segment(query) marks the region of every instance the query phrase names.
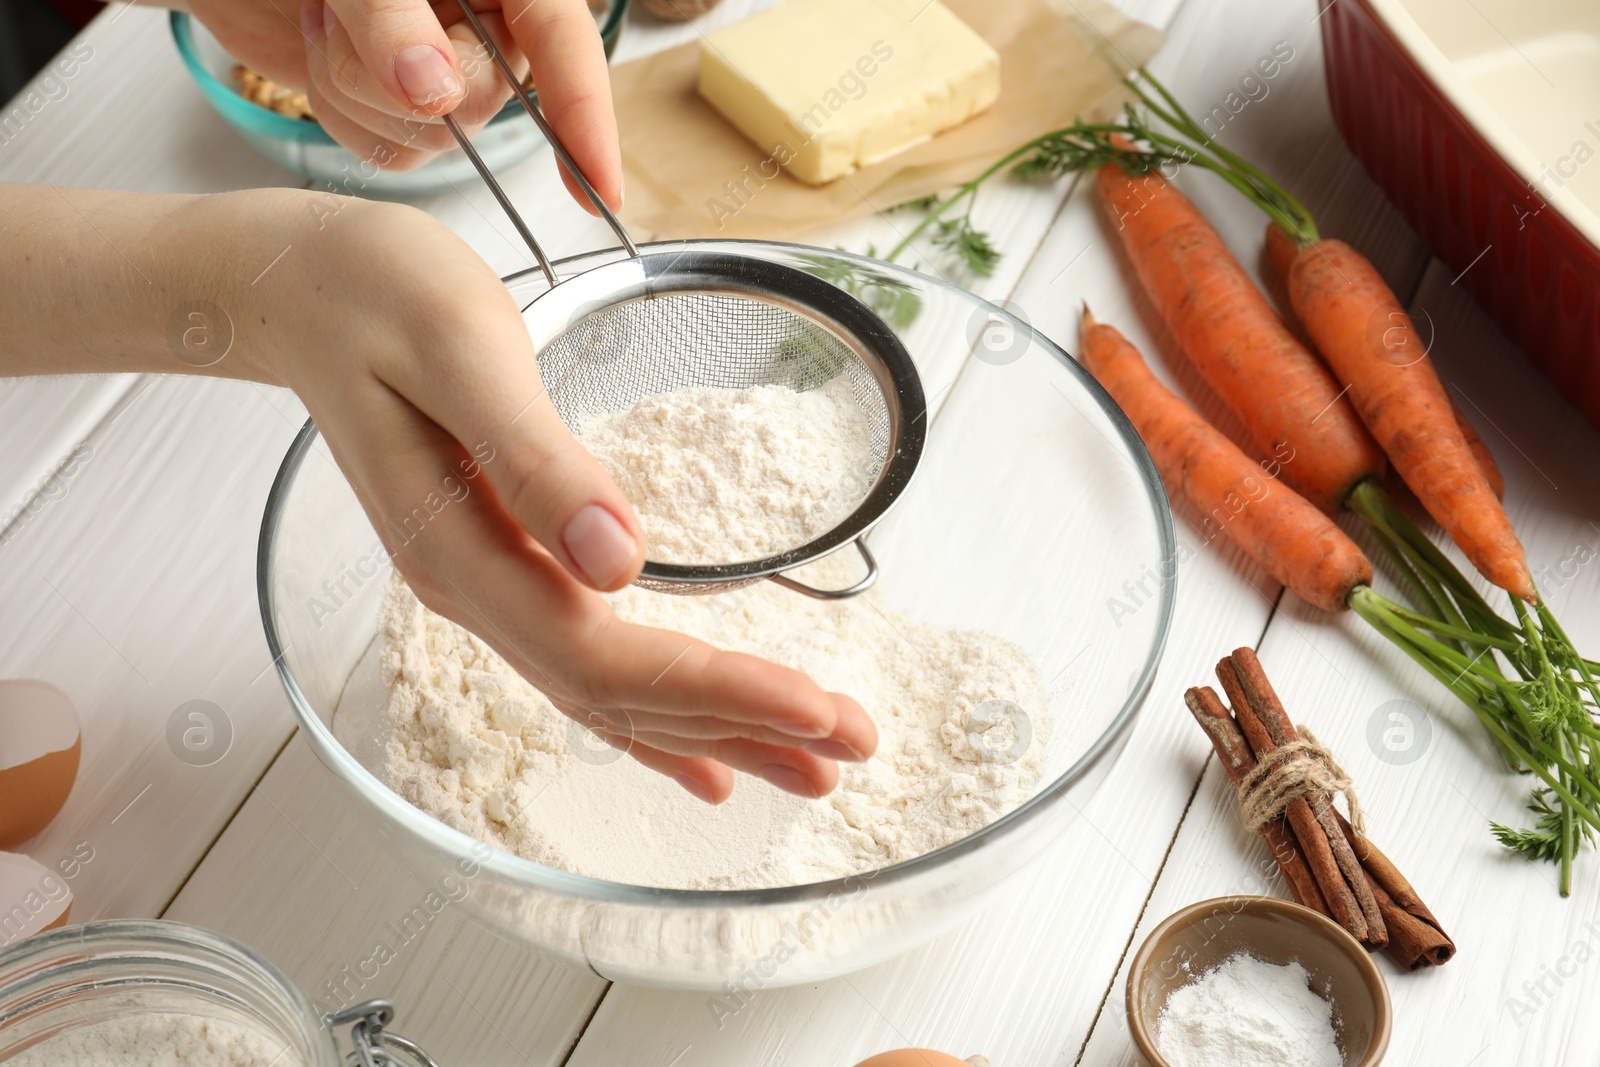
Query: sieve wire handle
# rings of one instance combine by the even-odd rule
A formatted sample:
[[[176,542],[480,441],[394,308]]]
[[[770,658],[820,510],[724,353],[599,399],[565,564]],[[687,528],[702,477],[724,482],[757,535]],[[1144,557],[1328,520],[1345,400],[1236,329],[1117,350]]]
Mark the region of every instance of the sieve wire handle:
[[[862,539],[858,538],[853,543],[859,552],[867,568],[867,573],[862,579],[848,587],[838,590],[821,590],[798,581],[780,573],[771,575],[770,580],[788,589],[817,599],[832,600],[846,599],[859,595],[875,584],[879,574],[879,569],[875,559]]]
[[[467,20],[499,70],[552,148],[562,166],[576,181],[587,198],[616,235],[630,257],[637,257],[639,252],[627,231],[601,198],[567,151],[488,33],[468,0],[459,0],[459,4]],[[454,119],[446,114],[444,122],[517,230],[533,252],[548,283],[553,287],[558,283],[553,267],[524,221]]]
[[[553,265],[534,236],[512,204],[510,200],[453,116],[446,114],[442,119],[456,140],[534,255],[543,274],[551,288],[558,284]]]

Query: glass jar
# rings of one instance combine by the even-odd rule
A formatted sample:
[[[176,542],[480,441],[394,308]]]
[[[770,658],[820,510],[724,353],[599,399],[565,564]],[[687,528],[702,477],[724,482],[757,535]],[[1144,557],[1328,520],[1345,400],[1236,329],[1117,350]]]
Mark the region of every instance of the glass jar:
[[[342,1026],[351,1026],[350,1043],[367,1054],[356,1062],[405,1062],[389,1053],[393,1047],[424,1067],[438,1067],[411,1043],[382,1032],[394,1013],[386,1001],[372,1001],[327,1018],[278,968],[241,943],[195,925],[155,920],[108,920],[66,927],[24,939],[0,954],[0,1062],[68,1031],[143,1014],[197,1016],[252,1030],[283,1050],[274,1067],[339,1067],[343,1062],[337,1036]]]

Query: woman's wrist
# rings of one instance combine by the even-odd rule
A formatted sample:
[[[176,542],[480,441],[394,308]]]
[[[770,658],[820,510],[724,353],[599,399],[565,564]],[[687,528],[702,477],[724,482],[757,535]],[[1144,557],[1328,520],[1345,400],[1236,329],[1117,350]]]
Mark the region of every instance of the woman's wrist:
[[[340,326],[348,319],[346,287],[355,277],[349,245],[386,210],[407,210],[298,189],[262,189],[192,198],[172,211],[153,240],[165,265],[168,288],[153,311],[162,321],[163,365],[152,369],[195,373],[295,386],[297,363],[349,348]]]

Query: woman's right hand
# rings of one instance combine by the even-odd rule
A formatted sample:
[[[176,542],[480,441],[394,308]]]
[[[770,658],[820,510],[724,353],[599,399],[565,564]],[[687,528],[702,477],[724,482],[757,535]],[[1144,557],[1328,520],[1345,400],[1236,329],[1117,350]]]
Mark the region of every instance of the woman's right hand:
[[[279,84],[306,92],[318,121],[331,136],[367,164],[395,170],[411,169],[456,146],[441,117],[450,113],[470,135],[488,123],[513,94],[465,18],[455,0],[172,0],[189,8],[242,63]],[[532,73],[543,110],[572,157],[610,208],[620,210],[622,195],[621,162],[605,52],[587,0],[472,0],[473,10],[519,77]],[[584,210],[595,211],[565,172],[562,179]]]
[[[399,569],[425,605],[475,632],[570,716],[707,802],[720,802],[732,791],[734,770],[755,774],[790,792],[819,797],[837,784],[837,759],[865,759],[877,746],[873,722],[852,698],[824,691],[802,673],[677,634],[622,622],[598,592],[620,589],[637,577],[645,556],[644,536],[633,510],[603,469],[570,435],[540,383],[534,350],[515,302],[488,266],[446,227],[414,208],[293,191],[264,191],[197,200],[192,212],[225,211],[234,197],[250,197],[248,212],[265,216],[245,229],[258,250],[230,250],[252,265],[291,245],[280,264],[234,296],[239,345],[252,347],[305,403]],[[450,498],[448,479],[470,491],[433,512],[427,502]]]

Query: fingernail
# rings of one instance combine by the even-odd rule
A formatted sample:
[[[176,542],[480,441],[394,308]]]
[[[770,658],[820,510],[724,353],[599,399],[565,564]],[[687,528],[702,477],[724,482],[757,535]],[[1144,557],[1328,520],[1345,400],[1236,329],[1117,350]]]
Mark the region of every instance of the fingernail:
[[[788,736],[805,739],[817,739],[826,738],[831,731],[817,724],[811,723],[775,722],[770,724],[773,729]]]
[[[406,47],[397,54],[393,64],[396,78],[412,103],[420,108],[431,108],[459,91],[460,82],[452,66],[440,51],[431,45],[419,44]]]
[[[715,802],[709,789],[698,780],[686,774],[677,774],[672,776],[680,786],[696,798],[707,803]]]
[[[794,768],[779,764],[769,764],[761,768],[757,773],[761,778],[784,791],[810,798],[816,798],[818,794],[810,779]]]
[[[323,12],[323,3],[319,0],[311,0],[302,6],[300,13],[300,26],[302,35],[308,38],[315,38],[323,32],[324,17]]]
[[[328,35],[332,34],[338,25],[337,18],[331,4],[322,3],[322,10],[323,32]]]
[[[838,761],[855,762],[862,762],[865,758],[861,754],[843,742],[830,739],[809,741],[803,746],[805,750],[821,757]]]
[[[581,509],[567,524],[562,535],[563,544],[585,577],[597,588],[606,588],[630,568],[639,549],[633,537],[608,510],[598,504],[590,504]]]

